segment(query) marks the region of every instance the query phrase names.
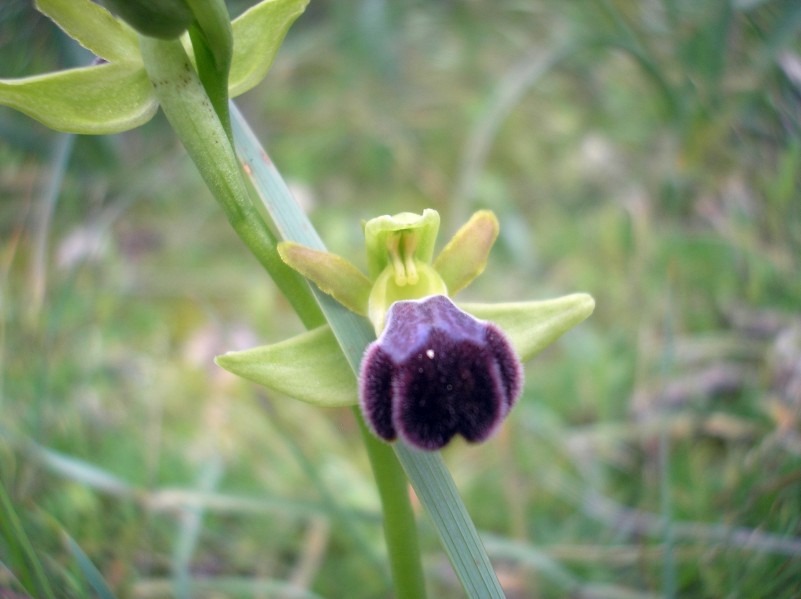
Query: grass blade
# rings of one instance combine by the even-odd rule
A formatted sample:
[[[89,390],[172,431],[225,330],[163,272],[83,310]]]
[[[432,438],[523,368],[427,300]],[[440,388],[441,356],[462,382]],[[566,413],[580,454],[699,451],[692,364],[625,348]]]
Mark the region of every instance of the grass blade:
[[[85,553],[72,537],[64,533],[68,546],[80,569],[84,577],[100,599],[116,599],[115,594],[111,591],[102,575]]]
[[[172,562],[174,585],[174,594],[179,599],[190,599],[192,595],[190,585],[191,575],[190,568],[193,555],[195,551],[202,528],[205,511],[202,506],[198,505],[184,508],[180,515],[180,530],[173,551]],[[217,486],[224,472],[224,465],[220,455],[213,455],[200,469],[196,486],[197,490],[208,493],[213,491]]]
[[[13,506],[10,498],[1,480],[0,482],[0,534],[8,548],[10,554],[8,567],[26,591],[34,597],[45,599],[56,599],[41,562],[32,545]]]
[[[259,579],[236,577],[224,577],[210,578],[193,577],[190,581],[190,591],[193,597],[216,597],[220,596],[231,597],[262,597],[266,599],[324,599],[321,595],[280,581],[269,579]],[[172,581],[167,579],[146,579],[135,583],[133,589],[132,596],[141,599],[169,597],[172,589]]]
[[[395,450],[421,502],[426,508],[451,563],[469,597],[480,598],[503,598],[504,594],[481,540],[452,479],[439,453],[418,451],[400,443],[395,443]]]

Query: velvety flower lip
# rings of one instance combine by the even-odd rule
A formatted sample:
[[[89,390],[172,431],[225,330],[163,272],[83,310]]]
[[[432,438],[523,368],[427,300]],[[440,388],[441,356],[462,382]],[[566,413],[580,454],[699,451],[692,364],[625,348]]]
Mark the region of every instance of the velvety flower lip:
[[[360,403],[367,422],[376,435],[389,442],[399,437],[410,445],[426,450],[436,450],[446,445],[458,433],[471,442],[480,442],[492,435],[519,397],[522,387],[522,365],[502,330],[491,323],[479,320],[462,311],[443,295],[435,295],[419,300],[396,301],[389,309],[385,328],[380,337],[368,347],[362,361],[360,378]]]

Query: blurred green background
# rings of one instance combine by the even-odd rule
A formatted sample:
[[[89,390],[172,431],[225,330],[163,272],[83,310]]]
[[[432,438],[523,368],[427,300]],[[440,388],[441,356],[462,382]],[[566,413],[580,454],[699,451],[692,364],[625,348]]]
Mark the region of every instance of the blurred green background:
[[[596,314],[526,366],[525,394],[500,434],[481,447],[455,442],[444,454],[510,598],[800,597],[801,589],[801,5],[795,0],[464,0],[314,0],[289,35],[267,80],[237,101],[332,250],[364,266],[360,220],[381,214],[435,207],[442,215],[444,240],[477,208],[492,208],[502,223],[487,272],[462,295],[472,300],[538,299],[584,290],[597,298]],[[221,352],[279,340],[302,329],[288,305],[236,238],[161,115],[139,130],[110,137],[71,137],[50,132],[22,115],[2,108],[0,119],[0,478],[43,569],[64,597],[92,597],[64,537],[74,538],[120,598],[192,597],[390,597],[378,502],[352,413],[303,406],[226,375],[211,362]],[[24,0],[5,0],[0,7],[0,77],[17,77],[88,62],[88,58]],[[431,597],[464,597],[424,514],[419,516]],[[0,538],[0,598],[14,596],[20,541]],[[230,2],[234,16],[251,3]]]

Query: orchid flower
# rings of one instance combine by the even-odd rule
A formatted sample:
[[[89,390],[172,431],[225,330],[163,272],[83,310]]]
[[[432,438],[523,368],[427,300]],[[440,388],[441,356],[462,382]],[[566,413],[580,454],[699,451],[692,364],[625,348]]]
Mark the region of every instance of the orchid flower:
[[[284,241],[277,247],[284,261],[350,310],[369,318],[378,337],[367,349],[361,364],[358,383],[354,380],[330,330],[323,326],[283,342],[219,356],[216,362],[231,372],[292,397],[321,406],[343,406],[359,404],[368,426],[380,439],[390,442],[400,438],[409,445],[425,450],[441,449],[457,434],[474,443],[486,440],[506,417],[521,393],[523,373],[521,364],[592,313],[595,301],[587,294],[574,294],[546,301],[487,304],[456,304],[450,299],[483,271],[500,228],[495,215],[487,210],[476,212],[434,259],[434,249],[440,222],[438,212],[428,209],[420,215],[406,213],[375,218],[364,224],[368,270],[367,276],[343,257]]]

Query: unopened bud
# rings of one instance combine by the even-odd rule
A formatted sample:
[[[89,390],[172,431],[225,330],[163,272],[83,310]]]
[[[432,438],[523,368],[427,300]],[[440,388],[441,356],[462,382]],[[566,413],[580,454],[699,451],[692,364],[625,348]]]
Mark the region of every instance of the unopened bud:
[[[147,36],[164,39],[173,39],[181,35],[193,21],[194,17],[189,5],[183,0],[102,0],[108,9],[119,17],[140,33]]]

